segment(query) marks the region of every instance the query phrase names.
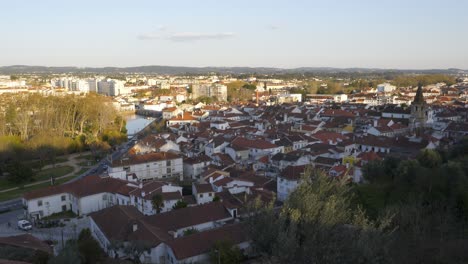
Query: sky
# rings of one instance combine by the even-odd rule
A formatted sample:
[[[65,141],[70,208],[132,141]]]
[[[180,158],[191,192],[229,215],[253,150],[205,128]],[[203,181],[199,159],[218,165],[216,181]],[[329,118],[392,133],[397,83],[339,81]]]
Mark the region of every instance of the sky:
[[[147,0],[92,0],[40,0],[0,0],[0,66],[23,65],[97,67],[110,66],[122,67],[150,65],[189,66],[235,66],[291,68],[300,67],[357,67],[406,69],[457,68],[468,69],[468,0],[331,0],[309,1],[289,0],[275,1],[251,0],[247,1],[173,0],[169,1]]]

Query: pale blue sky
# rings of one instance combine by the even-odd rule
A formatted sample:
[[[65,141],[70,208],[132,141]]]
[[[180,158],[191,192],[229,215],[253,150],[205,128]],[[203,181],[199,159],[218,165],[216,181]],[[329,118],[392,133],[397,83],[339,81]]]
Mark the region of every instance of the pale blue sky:
[[[303,1],[285,0],[216,1],[200,0],[184,1],[128,0],[124,1],[84,0],[0,0],[0,66],[18,64],[56,66],[129,66],[152,65],[195,66],[215,66],[318,67],[369,67],[392,68],[445,68],[454,67],[468,69],[468,0],[425,1],[417,0],[338,0]]]

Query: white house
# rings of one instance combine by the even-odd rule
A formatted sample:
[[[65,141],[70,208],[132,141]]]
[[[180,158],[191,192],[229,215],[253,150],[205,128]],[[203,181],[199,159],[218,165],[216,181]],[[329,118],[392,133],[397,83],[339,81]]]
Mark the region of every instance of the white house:
[[[212,187],[211,184],[205,183],[207,184],[201,184],[193,183],[192,186],[192,193],[196,200],[197,204],[203,204],[212,202],[214,198],[215,194],[215,192]]]
[[[155,179],[176,178],[183,179],[183,164],[181,156],[170,152],[153,152],[149,153],[129,156],[119,160],[114,160],[109,168],[108,174],[112,177],[126,180],[142,180]],[[137,178],[134,179],[133,174]]]
[[[260,139],[254,140],[256,139],[249,139],[242,137],[236,137],[231,143],[232,146],[235,146],[249,149],[249,155],[250,157],[254,157],[268,155],[273,155],[282,152],[284,152],[284,147],[282,146],[278,146],[265,140]]]
[[[193,179],[199,177],[202,172],[205,171],[206,167],[210,165],[211,164],[211,160],[208,156],[204,155],[200,155],[200,156],[189,158],[184,158],[183,161],[183,172],[184,178]]]
[[[67,211],[71,211],[78,215],[84,215],[118,204],[123,204],[125,205],[130,203],[129,192],[137,187],[136,185],[119,179],[109,178],[102,178],[98,176],[88,176],[76,181],[62,185],[51,186],[26,193],[23,198],[23,204],[26,208],[26,213],[29,218],[39,219],[57,213]]]
[[[90,230],[104,251],[114,258],[127,258],[122,246],[115,246],[118,244],[127,246],[138,241],[144,241],[149,250],[142,253],[139,260],[143,263],[180,263],[181,258],[192,258],[196,259],[200,256],[207,253],[206,248],[211,249],[216,241],[225,240],[210,231],[215,232],[226,225],[227,230],[221,231],[225,235],[232,236],[234,244],[243,247],[248,246],[243,243],[244,238],[236,239],[244,228],[237,228],[229,229],[227,222],[234,218],[221,203],[212,203],[204,205],[195,206],[149,216],[145,216],[133,206],[115,206],[90,214]],[[175,241],[191,237],[197,238],[197,235],[206,232],[207,234],[195,240],[196,244],[201,243],[196,251],[191,250],[189,254],[183,252]],[[197,230],[198,234],[187,236],[183,236],[187,230]],[[193,249],[195,244],[189,244],[187,249]],[[176,243],[171,245],[171,241]]]
[[[389,93],[393,92],[396,88],[396,86],[394,86],[388,83],[384,83],[377,85],[377,90],[378,92]]]
[[[171,211],[173,207],[178,201],[182,200],[182,187],[173,185],[170,183],[155,181],[148,181],[150,182],[140,183],[137,188],[129,192],[130,198],[130,204],[136,207],[139,211],[145,215],[152,215],[158,213],[156,207],[155,209],[152,202],[154,195],[160,195],[162,199],[163,203],[160,209],[159,213]]]
[[[280,201],[285,201],[289,196],[299,185],[302,177],[306,168],[305,164],[300,166],[289,166],[283,170],[277,178],[277,199]]]

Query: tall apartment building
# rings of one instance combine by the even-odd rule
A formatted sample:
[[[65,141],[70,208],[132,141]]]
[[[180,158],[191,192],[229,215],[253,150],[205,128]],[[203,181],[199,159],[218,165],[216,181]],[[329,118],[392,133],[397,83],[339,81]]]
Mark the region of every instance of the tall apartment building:
[[[182,157],[176,154],[169,152],[153,152],[149,153],[141,154],[127,157],[120,160],[114,160],[109,168],[109,176],[115,178],[131,181],[137,181],[153,179],[178,178],[182,180],[183,176],[183,166]]]
[[[108,80],[103,80],[98,82],[97,85],[97,92],[108,96],[116,96],[121,94],[124,88],[124,82],[119,80],[115,80],[107,79]]]
[[[227,87],[226,85],[218,84],[193,84],[192,87],[192,98],[195,99],[201,97],[215,97],[220,101],[227,101]]]

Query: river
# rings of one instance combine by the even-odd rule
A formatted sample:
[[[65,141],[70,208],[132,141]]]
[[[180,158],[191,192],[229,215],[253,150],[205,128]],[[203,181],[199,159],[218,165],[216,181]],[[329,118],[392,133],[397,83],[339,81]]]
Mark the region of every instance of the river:
[[[137,133],[144,128],[156,118],[148,117],[146,117],[134,114],[135,115],[130,115],[126,116],[126,124],[127,134],[129,138],[133,136],[136,132]]]

